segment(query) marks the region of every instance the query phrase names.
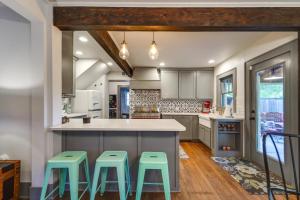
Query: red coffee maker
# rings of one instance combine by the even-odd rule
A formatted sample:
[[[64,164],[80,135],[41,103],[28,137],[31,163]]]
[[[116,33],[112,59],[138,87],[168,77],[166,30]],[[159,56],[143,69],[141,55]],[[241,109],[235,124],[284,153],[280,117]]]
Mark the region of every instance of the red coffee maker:
[[[209,113],[210,112],[211,102],[209,101],[204,101],[202,104],[202,113]]]

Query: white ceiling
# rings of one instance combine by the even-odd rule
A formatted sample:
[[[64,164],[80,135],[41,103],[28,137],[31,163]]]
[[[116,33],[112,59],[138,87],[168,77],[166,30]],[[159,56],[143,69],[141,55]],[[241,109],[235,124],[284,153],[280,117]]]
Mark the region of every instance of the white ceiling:
[[[165,67],[179,67],[181,68],[204,67],[214,66],[224,61],[241,50],[247,47],[268,33],[262,32],[155,32],[155,39],[158,46],[159,54],[159,59],[153,62],[148,56],[148,52],[152,39],[152,32],[126,32],[126,40],[130,52],[129,63],[135,67],[158,67],[160,62],[165,62]],[[123,41],[123,32],[110,32],[110,34],[118,45]],[[208,61],[213,58],[216,62],[212,65],[208,65]]]
[[[74,34],[74,56],[78,57],[80,59],[100,59],[105,63],[112,62],[113,64],[112,66],[108,66],[110,67],[112,71],[121,71],[121,70],[115,62],[111,58],[106,52],[95,40],[88,32],[84,31],[75,31]],[[79,41],[79,37],[82,36],[83,36],[87,38],[88,40],[88,42],[83,42]],[[83,55],[76,55],[76,51],[82,51]]]
[[[222,7],[226,6],[230,7],[234,6],[235,7],[249,6],[254,7],[259,7],[263,6],[264,7],[282,6],[286,7],[293,6],[300,6],[300,0],[189,0],[185,1],[181,0],[134,0],[126,1],[128,0],[47,0],[57,5],[68,6],[119,6],[117,7],[124,6],[136,6],[140,7],[144,6],[151,7],[188,7],[192,6],[199,7]]]

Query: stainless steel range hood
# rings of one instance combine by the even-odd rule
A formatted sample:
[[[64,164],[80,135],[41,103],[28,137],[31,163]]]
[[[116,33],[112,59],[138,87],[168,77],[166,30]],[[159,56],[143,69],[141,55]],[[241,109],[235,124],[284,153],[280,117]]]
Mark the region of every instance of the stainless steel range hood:
[[[134,69],[132,80],[130,82],[130,89],[160,89],[161,87],[160,78],[160,74],[158,69],[153,67],[139,67]]]

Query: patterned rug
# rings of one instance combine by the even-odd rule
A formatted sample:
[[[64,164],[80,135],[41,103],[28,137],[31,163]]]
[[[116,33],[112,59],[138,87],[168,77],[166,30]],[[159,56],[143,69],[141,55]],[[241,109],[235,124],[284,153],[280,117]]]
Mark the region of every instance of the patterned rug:
[[[179,155],[180,159],[189,159],[189,157],[185,151],[182,147],[183,146],[179,145]]]
[[[264,170],[260,169],[259,167],[248,161],[238,159],[234,157],[224,158],[226,157],[211,157],[214,161],[231,175],[248,193],[255,195],[260,195],[267,194],[266,174],[265,174]],[[271,175],[271,186],[274,187],[282,188],[282,184],[280,178],[274,175]]]

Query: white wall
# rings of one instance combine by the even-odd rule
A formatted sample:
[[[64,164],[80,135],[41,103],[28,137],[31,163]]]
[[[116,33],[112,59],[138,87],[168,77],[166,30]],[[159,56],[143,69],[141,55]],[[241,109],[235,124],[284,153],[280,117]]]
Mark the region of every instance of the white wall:
[[[112,72],[108,73],[108,80],[131,80],[131,78],[127,76],[127,75],[122,72],[110,71]]]
[[[45,166],[47,159],[55,154],[55,152],[59,151],[59,146],[60,137],[47,131],[50,125],[61,120],[55,109],[59,105],[55,105],[61,101],[61,94],[58,93],[59,85],[52,85],[52,81],[56,78],[59,79],[61,72],[59,64],[59,57],[57,62],[53,62],[52,57],[52,36],[53,32],[52,17],[52,7],[46,1],[34,0],[0,0],[5,5],[9,7],[16,12],[21,15],[29,21],[31,25],[30,32],[30,49],[28,52],[30,55],[30,64],[32,69],[31,78],[32,83],[30,103],[31,117],[30,123],[31,131],[31,181],[32,193],[39,192],[33,188],[40,187],[41,187],[43,181]],[[53,90],[57,93],[52,94]],[[9,52],[15,55],[13,51]],[[22,144],[17,147],[21,148]],[[51,70],[54,68],[59,70]],[[22,80],[18,80],[19,84]],[[54,55],[53,59],[56,59]],[[16,46],[13,47],[15,50]]]
[[[0,58],[0,125],[0,154],[7,153],[11,159],[21,160],[22,163],[21,168],[21,182],[31,182],[31,90],[34,86],[32,80],[32,68],[30,64],[30,22],[7,7],[0,7]]]
[[[245,62],[246,62],[256,57],[273,49],[291,41],[297,38],[297,32],[273,32],[268,34],[264,37],[260,39],[252,45],[246,49],[233,56],[227,60],[216,67],[214,72],[215,76],[215,86],[216,84],[216,76],[236,67],[237,69],[237,94],[236,98],[237,106],[237,114],[244,116],[245,112]],[[216,87],[214,87],[214,105],[216,105],[216,98],[217,96],[216,91]]]
[[[77,78],[88,69],[99,60],[97,59],[78,59],[80,60],[76,61],[76,78]]]

